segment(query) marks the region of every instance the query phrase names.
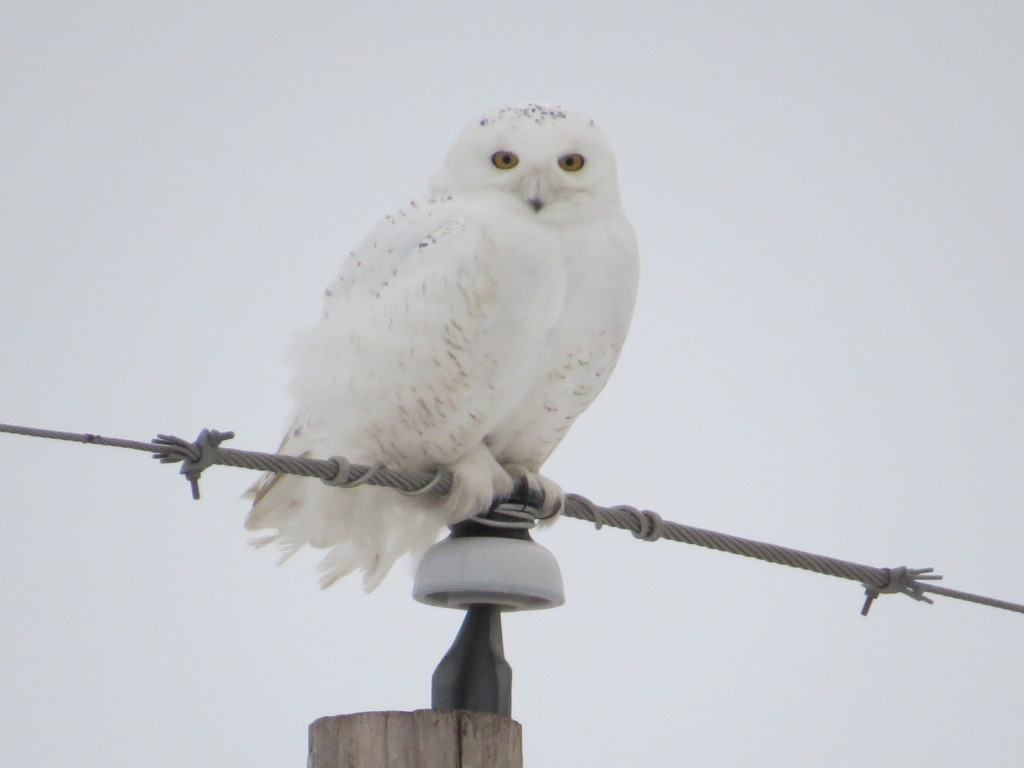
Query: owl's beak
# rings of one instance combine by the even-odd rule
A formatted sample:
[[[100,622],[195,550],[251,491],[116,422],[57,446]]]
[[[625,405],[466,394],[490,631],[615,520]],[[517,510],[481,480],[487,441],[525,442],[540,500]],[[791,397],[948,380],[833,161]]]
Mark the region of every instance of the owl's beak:
[[[540,168],[525,178],[521,190],[522,198],[537,214],[551,202],[553,191],[549,180],[544,175]]]

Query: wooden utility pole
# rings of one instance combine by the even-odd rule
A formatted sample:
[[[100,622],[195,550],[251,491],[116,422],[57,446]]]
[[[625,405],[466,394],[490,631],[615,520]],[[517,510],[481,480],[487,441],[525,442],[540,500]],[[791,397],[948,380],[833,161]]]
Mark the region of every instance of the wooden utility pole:
[[[360,713],[319,718],[310,725],[308,768],[522,768],[521,725],[510,718],[489,713],[468,711],[417,710],[412,712],[394,711]]]

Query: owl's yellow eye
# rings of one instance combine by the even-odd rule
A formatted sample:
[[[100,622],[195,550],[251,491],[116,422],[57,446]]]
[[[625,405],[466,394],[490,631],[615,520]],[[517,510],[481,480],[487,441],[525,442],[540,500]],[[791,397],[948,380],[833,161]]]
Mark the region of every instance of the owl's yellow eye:
[[[562,156],[558,161],[559,167],[568,172],[574,172],[580,170],[583,166],[585,161],[583,156],[578,153],[573,153]]]
[[[518,156],[512,152],[503,150],[494,153],[491,158],[492,163],[496,168],[504,170],[514,168],[519,162]]]

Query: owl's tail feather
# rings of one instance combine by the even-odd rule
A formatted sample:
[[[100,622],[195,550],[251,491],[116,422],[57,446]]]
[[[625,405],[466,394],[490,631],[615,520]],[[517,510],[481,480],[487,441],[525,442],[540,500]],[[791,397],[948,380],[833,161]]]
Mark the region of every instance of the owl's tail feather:
[[[513,478],[498,463],[482,442],[447,467],[453,472],[453,488],[445,497],[405,496],[392,489],[365,485],[353,488],[340,488],[324,484],[314,479],[289,475],[266,475],[251,487],[247,494],[254,501],[244,526],[251,531],[271,531],[253,541],[255,547],[273,542],[281,548],[282,562],[306,545],[328,550],[319,566],[321,586],[325,588],[353,571],[362,570],[365,591],[371,591],[380,583],[396,560],[406,553],[421,555],[436,539],[443,528],[489,508],[493,499],[507,496],[513,489]],[[549,498],[561,497],[560,489],[550,483]]]
[[[366,486],[349,489],[331,487],[309,478],[280,476],[273,483],[260,485],[260,492],[245,522],[246,529],[254,531],[273,531],[253,540],[252,545],[260,547],[273,542],[281,548],[282,562],[306,545],[328,550],[319,565],[321,587],[325,588],[353,571],[362,570],[364,590],[370,591],[379,585],[396,560],[406,553],[420,554],[433,543],[446,522],[442,509],[423,500],[405,497],[390,489]]]

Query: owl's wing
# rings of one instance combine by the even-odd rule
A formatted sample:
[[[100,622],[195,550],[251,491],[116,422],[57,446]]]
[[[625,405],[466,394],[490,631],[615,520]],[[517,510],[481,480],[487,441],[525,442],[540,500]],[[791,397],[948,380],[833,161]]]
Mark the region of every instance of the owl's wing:
[[[331,549],[324,561],[324,583],[330,583],[355,568],[363,568],[367,586],[374,587],[401,553],[429,546],[442,526],[485,509],[495,493],[508,493],[512,482],[483,445],[485,435],[509,416],[526,391],[539,384],[531,360],[558,313],[566,282],[554,269],[545,244],[494,212],[465,211],[443,201],[417,206],[384,221],[349,258],[328,291],[320,324],[300,339],[292,354],[296,371],[291,388],[298,410],[281,450],[291,455],[344,456],[357,463],[381,462],[415,472],[449,466],[456,474],[456,489],[443,499],[407,498],[389,489],[368,487],[346,490],[291,476],[265,480],[257,489],[246,527],[278,530],[268,538],[279,542],[286,556],[305,544]]]

